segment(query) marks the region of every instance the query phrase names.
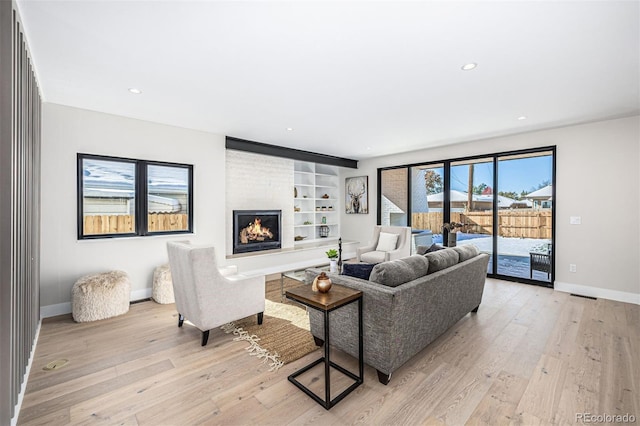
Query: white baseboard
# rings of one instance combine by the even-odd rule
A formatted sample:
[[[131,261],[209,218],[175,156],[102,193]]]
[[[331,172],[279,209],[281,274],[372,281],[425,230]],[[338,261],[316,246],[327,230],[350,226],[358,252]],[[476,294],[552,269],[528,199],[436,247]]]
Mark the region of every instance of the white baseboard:
[[[47,318],[60,315],[68,314],[72,312],[72,307],[71,302],[66,302],[58,304],[41,306],[40,311],[40,318]],[[147,299],[151,297],[152,293],[152,288],[146,288],[144,289],[138,290],[131,292],[130,299],[132,301]]]
[[[71,302],[66,302],[52,305],[41,306],[40,310],[40,314],[41,318],[47,318],[70,313],[72,312]]]
[[[554,290],[585,296],[605,299],[640,305],[640,293],[632,293],[594,287],[568,283],[554,281]]]
[[[132,301],[136,301],[150,298],[152,295],[152,288],[145,288],[145,289],[133,291],[131,294],[130,299]]]
[[[15,408],[15,414],[11,420],[11,426],[16,426],[18,421],[19,414],[26,390],[28,380],[33,362],[36,346],[39,338],[40,328],[41,330],[42,319],[39,320],[36,332],[31,350],[29,359],[24,376],[22,383],[21,389],[18,395],[18,399]]]

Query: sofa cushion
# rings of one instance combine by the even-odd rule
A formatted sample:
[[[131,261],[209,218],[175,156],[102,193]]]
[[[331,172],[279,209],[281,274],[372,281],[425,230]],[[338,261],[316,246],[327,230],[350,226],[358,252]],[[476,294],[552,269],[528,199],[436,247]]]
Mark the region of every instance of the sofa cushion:
[[[457,246],[453,248],[459,255],[459,262],[463,262],[476,256],[480,253],[478,249],[475,245],[471,244],[467,244],[465,245]]]
[[[458,252],[451,248],[446,249],[428,253],[424,256],[428,259],[428,273],[430,274],[452,266],[458,263],[459,259],[459,255]]]
[[[364,263],[344,263],[343,268],[342,275],[351,276],[351,277],[360,278],[365,280],[369,280],[370,275],[373,268],[376,264]]]
[[[372,252],[368,252],[361,254],[360,259],[362,262],[374,264],[380,263],[385,261],[386,252],[380,251],[370,251]]]
[[[446,248],[435,243],[429,246],[421,245],[417,246],[416,250],[416,254],[421,255],[432,252],[445,249]]]
[[[376,249],[376,251],[381,251],[385,252],[392,251],[396,249],[399,236],[398,234],[394,234],[390,233],[380,232]]]
[[[427,274],[429,269],[429,262],[426,257],[417,255],[407,257],[385,262],[375,265],[369,278],[373,282],[391,287],[395,287],[423,276]]]

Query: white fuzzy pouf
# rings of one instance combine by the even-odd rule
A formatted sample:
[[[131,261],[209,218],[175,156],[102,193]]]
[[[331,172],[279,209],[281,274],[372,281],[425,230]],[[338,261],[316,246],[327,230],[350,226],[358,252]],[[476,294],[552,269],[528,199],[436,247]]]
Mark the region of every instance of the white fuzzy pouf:
[[[121,315],[128,312],[130,299],[131,285],[129,277],[127,273],[122,271],[112,271],[103,273],[84,276],[75,283],[72,290],[72,311],[73,319],[77,322],[85,322],[99,320]]]
[[[153,283],[152,296],[153,300],[160,304],[170,304],[175,302],[172,280],[169,264],[165,264],[155,268],[153,278]]]

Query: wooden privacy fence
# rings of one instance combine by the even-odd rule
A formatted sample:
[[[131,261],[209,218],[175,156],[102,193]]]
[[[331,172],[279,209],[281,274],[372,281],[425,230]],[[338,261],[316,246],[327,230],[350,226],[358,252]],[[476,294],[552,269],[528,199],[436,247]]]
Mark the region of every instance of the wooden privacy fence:
[[[498,214],[498,227],[500,236],[507,237],[545,239],[551,239],[552,218],[550,210],[500,210]],[[464,232],[473,233],[492,234],[492,227],[493,215],[491,211],[485,212],[451,213],[451,221],[465,224]],[[442,233],[443,212],[431,212],[427,213],[412,213],[412,228],[417,229],[429,229],[435,234]]]
[[[134,232],[134,215],[89,215],[84,217],[84,235],[96,235],[122,233],[130,233]],[[148,214],[148,232],[172,231],[188,229],[188,214],[159,213]]]

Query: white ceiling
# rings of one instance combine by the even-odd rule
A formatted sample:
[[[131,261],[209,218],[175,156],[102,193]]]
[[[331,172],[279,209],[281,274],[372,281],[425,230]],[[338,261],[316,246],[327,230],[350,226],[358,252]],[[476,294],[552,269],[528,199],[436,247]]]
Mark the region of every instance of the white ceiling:
[[[498,1],[445,2],[323,1],[94,1],[20,0],[19,6],[45,101],[338,156],[357,159],[489,137],[640,113],[640,9],[638,1]],[[461,71],[461,66],[472,61],[479,65],[472,71]],[[128,93],[131,87],[142,89],[141,96]]]

